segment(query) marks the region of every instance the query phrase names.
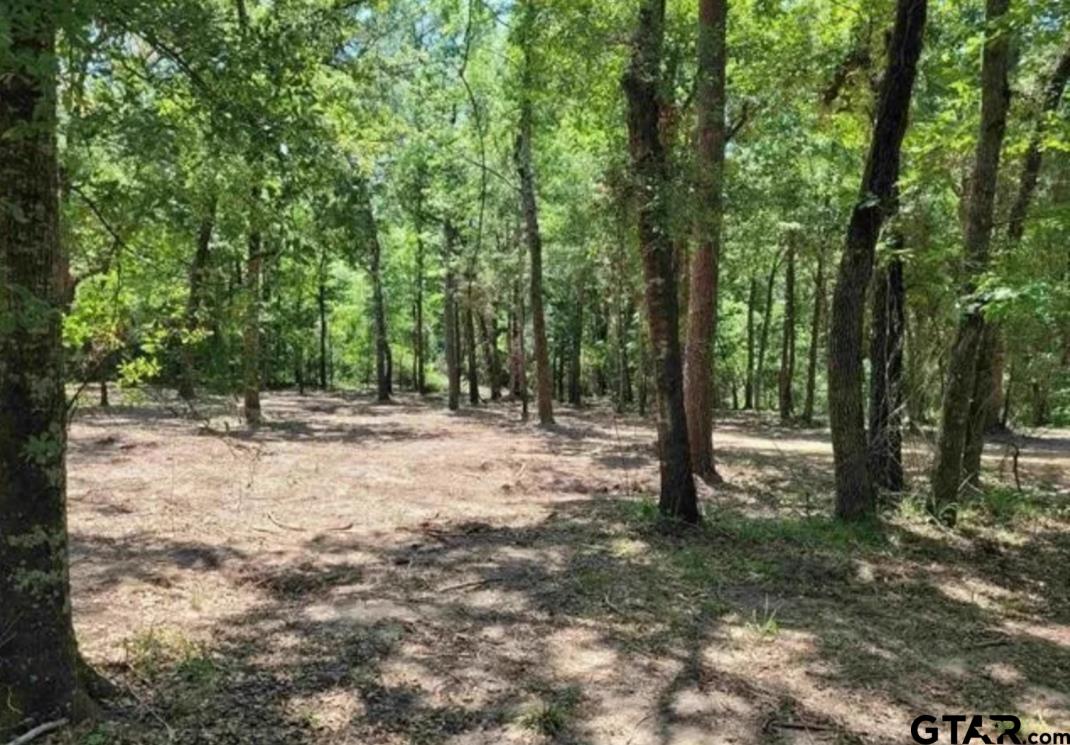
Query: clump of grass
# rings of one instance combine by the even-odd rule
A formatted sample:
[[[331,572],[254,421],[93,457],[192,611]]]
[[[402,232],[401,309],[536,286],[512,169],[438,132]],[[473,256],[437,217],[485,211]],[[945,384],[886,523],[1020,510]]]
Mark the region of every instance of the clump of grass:
[[[770,608],[768,597],[766,597],[763,610],[760,614],[757,609],[752,610],[751,620],[747,622],[746,627],[751,633],[759,638],[766,640],[770,640],[774,639],[779,635],[780,627],[776,617],[776,608]]]
[[[218,675],[218,667],[204,646],[187,638],[178,631],[169,629],[150,628],[131,637],[123,643],[127,665],[139,676],[151,680],[169,671],[173,672],[185,680],[196,685],[210,685]]]
[[[522,717],[521,724],[527,728],[537,732],[548,738],[556,739],[562,736],[567,730],[569,725],[582,698],[582,694],[578,686],[569,686],[562,689],[550,692],[548,696],[542,703]]]

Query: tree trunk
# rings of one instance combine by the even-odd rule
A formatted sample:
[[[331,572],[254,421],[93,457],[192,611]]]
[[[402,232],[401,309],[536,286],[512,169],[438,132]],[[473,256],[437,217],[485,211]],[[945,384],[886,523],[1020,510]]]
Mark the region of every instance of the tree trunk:
[[[251,228],[248,238],[248,250],[245,275],[245,313],[243,333],[243,357],[244,415],[247,423],[252,426],[260,425],[262,419],[260,399],[261,379],[260,354],[260,282],[262,263],[262,236],[258,228]],[[258,190],[254,190],[254,198],[258,197]]]
[[[755,370],[755,316],[758,288],[757,280],[752,276],[749,282],[749,289],[747,311],[747,338],[746,343],[747,347],[746,376],[744,387],[744,409],[751,410],[755,408],[754,390]]]
[[[974,293],[976,280],[987,266],[993,223],[993,210],[1001,150],[1010,100],[1010,91],[1007,78],[1012,56],[1009,34],[1004,28],[986,35],[981,71],[981,122],[974,164],[970,178],[964,237],[967,294]],[[941,411],[941,420],[932,479],[932,509],[953,524],[956,514],[953,505],[965,480],[962,467],[971,413],[984,419],[985,402],[980,400],[977,407],[970,407],[975,387],[978,352],[984,336],[983,310],[979,302],[971,301],[960,321],[952,351]],[[1008,10],[1010,0],[986,0],[986,20],[989,27],[999,23]]]
[[[887,60],[859,197],[852,212],[833,297],[828,356],[829,375],[828,396],[835,469],[836,513],[839,518],[854,519],[871,512],[875,506],[875,494],[868,470],[868,449],[865,430],[863,398],[863,322],[867,285],[871,278],[876,245],[884,219],[895,209],[895,196],[899,173],[901,144],[907,128],[911,98],[922,42],[927,10],[926,0],[897,0],[895,25],[888,45]]]
[[[521,205],[525,226],[525,233],[530,255],[530,300],[536,369],[536,384],[537,402],[540,424],[546,426],[554,423],[552,397],[553,391],[543,301],[542,276],[542,248],[539,224],[532,150],[533,130],[533,104],[531,98],[533,84],[533,39],[535,13],[534,0],[526,0],[524,6],[524,29],[523,48],[524,60],[519,133],[515,153],[515,159],[520,181]]]
[[[326,285],[325,268],[321,265],[318,287],[317,300],[319,319],[319,357],[318,361],[319,383],[321,389],[326,390],[328,386],[328,336],[329,332],[328,325],[326,294]]]
[[[4,58],[12,64],[0,77],[0,234],[0,532],[0,729],[7,733],[24,723],[76,716],[77,650],[71,621],[66,506],[66,407],[61,329],[67,267],[60,245],[56,127],[55,32],[54,4],[46,3],[20,11],[0,11],[5,21]]]
[[[789,423],[794,414],[794,402],[793,387],[796,351],[795,314],[795,235],[788,237],[787,257],[785,277],[785,298],[784,319],[781,349],[781,360],[778,382],[779,415],[782,423]]]
[[[460,347],[458,338],[457,289],[456,274],[453,265],[453,257],[457,238],[456,230],[448,219],[444,226],[445,239],[444,306],[444,330],[448,385],[448,408],[452,411],[459,409],[461,378],[459,353]]]
[[[725,114],[726,18],[727,0],[700,0],[698,18],[698,65],[695,102],[697,119],[695,136],[696,168],[695,251],[691,261],[687,338],[685,357],[685,404],[693,469],[696,474],[709,481],[719,480],[715,467],[712,443],[713,406],[712,402],[714,349],[717,321],[719,265],[722,241],[724,160],[726,139]]]
[[[187,336],[182,343],[182,375],[180,379],[178,392],[180,397],[187,401],[191,401],[195,398],[196,380],[196,367],[194,357],[194,337],[200,325],[200,314],[204,303],[205,286],[207,281],[210,246],[214,225],[215,204],[214,200],[199,228],[196,247],[190,271],[188,295],[184,326]]]
[[[568,357],[568,401],[570,405],[578,407],[582,405],[582,350],[583,328],[584,321],[583,314],[584,295],[582,287],[578,295]]]
[[[471,279],[467,284],[467,295],[464,312],[466,355],[467,362],[469,403],[474,406],[480,404],[477,356],[476,351],[475,328],[472,305],[473,297]]]
[[[414,381],[417,392],[422,396],[426,393],[425,333],[424,328],[424,276],[425,250],[422,238],[422,222],[417,222],[416,274],[415,293],[414,346],[415,368]]]
[[[488,313],[478,312],[478,320],[485,363],[488,371],[491,401],[499,401],[501,397],[500,393],[502,373],[497,341],[499,332],[496,319],[493,312]]]
[[[776,275],[781,258],[779,253],[775,258],[766,283],[762,324],[760,334],[754,388],[754,406],[756,410],[761,410],[763,406],[765,360],[768,346],[768,338],[772,319],[773,293]]]
[[[627,97],[628,125],[635,192],[637,201],[639,241],[642,255],[648,320],[656,367],[656,383],[659,399],[658,427],[661,482],[659,508],[664,515],[694,523],[700,519],[695,486],[692,474],[687,424],[683,398],[683,375],[679,335],[678,300],[668,222],[667,199],[668,163],[659,134],[661,110],[658,91],[664,31],[665,0],[643,0],[634,37],[631,64],[622,82]]]
[[[897,256],[875,272],[871,320],[872,330],[870,353],[871,369],[869,419],[869,472],[875,484],[893,492],[901,492],[903,487],[901,415],[902,405],[903,346],[905,321],[905,292],[902,260]],[[898,235],[892,240],[901,246],[902,240]]]
[[[806,384],[802,421],[808,426],[813,424],[816,387],[816,379],[821,333],[823,325],[825,287],[824,272],[824,251],[819,251],[817,258],[817,267],[814,282],[814,296],[811,323]]]

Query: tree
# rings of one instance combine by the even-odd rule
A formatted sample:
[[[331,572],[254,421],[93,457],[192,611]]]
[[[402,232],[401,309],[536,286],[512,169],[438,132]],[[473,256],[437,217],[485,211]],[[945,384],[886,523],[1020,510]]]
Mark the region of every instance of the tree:
[[[699,0],[697,53],[698,61],[695,100],[697,122],[695,136],[696,170],[695,240],[696,248],[691,260],[687,336],[685,356],[685,403],[692,463],[695,473],[706,480],[718,481],[712,449],[712,374],[714,341],[716,337],[719,264],[722,240],[724,159],[726,138],[725,109],[726,26],[727,0]]]
[[[886,66],[880,89],[875,118],[859,196],[851,215],[833,297],[828,356],[828,399],[834,458],[836,499],[835,512],[839,518],[856,519],[870,512],[875,507],[875,494],[868,471],[863,402],[862,328],[867,285],[872,271],[876,244],[885,218],[894,208],[894,194],[899,175],[901,145],[907,129],[910,103],[920,55],[927,10],[927,0],[897,0],[895,22],[888,46]]]
[[[956,518],[955,501],[964,482],[962,468],[970,418],[971,402],[976,383],[977,358],[984,331],[984,301],[974,296],[979,276],[987,266],[994,218],[993,213],[1001,152],[1010,102],[1009,71],[1012,60],[1010,33],[999,25],[1009,9],[1009,0],[986,0],[986,31],[981,73],[981,122],[967,196],[964,235],[966,307],[961,315],[949,359],[948,376],[945,384],[936,454],[933,468],[931,509],[952,524]]]
[[[780,418],[783,423],[788,423],[794,415],[794,403],[793,386],[796,354],[795,309],[795,268],[797,236],[793,229],[787,239],[785,280],[784,313],[778,393]]]
[[[903,403],[903,346],[905,331],[905,295],[903,262],[900,256],[894,255],[875,271],[871,318],[870,362],[871,366],[869,416],[869,471],[876,485],[893,492],[900,492],[904,485],[902,454],[901,414]],[[897,233],[892,242],[901,248],[901,238]]]
[[[665,21],[665,0],[642,0],[637,27],[633,36],[631,62],[622,82],[627,100],[627,117],[637,213],[639,238],[645,281],[645,296],[649,330],[655,361],[655,375],[658,397],[658,434],[660,465],[660,491],[659,508],[664,515],[694,523],[700,519],[692,471],[682,387],[683,377],[679,336],[679,318],[676,273],[673,261],[673,246],[669,234],[667,195],[667,160],[659,130],[662,110],[658,92]]]
[[[0,730],[9,731],[27,722],[34,723],[77,715],[77,650],[71,618],[66,507],[66,410],[64,363],[60,329],[68,279],[66,261],[60,245],[57,146],[57,60],[58,3],[7,3],[0,7],[0,25],[6,30],[0,47],[0,247],[0,537],[0,655]]]
[[[553,424],[553,383],[550,365],[542,287],[543,272],[542,240],[539,228],[538,210],[532,149],[534,114],[532,98],[534,26],[537,12],[533,0],[525,0],[522,10],[521,26],[523,58],[519,131],[516,142],[515,161],[520,181],[520,196],[526,239],[530,255],[530,307],[536,368],[536,396],[540,425],[545,426]]]

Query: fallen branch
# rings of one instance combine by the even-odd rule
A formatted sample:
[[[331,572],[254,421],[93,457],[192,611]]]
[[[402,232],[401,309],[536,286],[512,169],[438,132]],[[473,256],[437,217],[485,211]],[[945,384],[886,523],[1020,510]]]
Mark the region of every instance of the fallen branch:
[[[443,587],[437,591],[441,593],[477,587],[495,583],[505,581],[505,578],[490,578]]]
[[[23,745],[45,734],[65,726],[69,721],[65,718],[42,724],[32,729],[8,742],[7,745]]]
[[[775,727],[784,729],[811,731],[838,732],[840,728],[832,726],[813,723],[784,721],[772,721],[768,723],[767,727]]]

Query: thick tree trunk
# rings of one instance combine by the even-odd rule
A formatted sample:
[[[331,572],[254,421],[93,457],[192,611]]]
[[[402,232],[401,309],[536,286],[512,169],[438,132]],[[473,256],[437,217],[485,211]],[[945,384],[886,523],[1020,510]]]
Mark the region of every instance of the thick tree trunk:
[[[659,411],[658,425],[661,482],[659,508],[664,515],[696,523],[700,518],[692,473],[687,424],[683,398],[683,375],[679,334],[678,300],[668,222],[666,185],[668,180],[667,160],[659,134],[659,123],[662,112],[658,93],[664,30],[665,0],[643,0],[634,37],[631,64],[623,80],[628,106],[628,125],[635,192],[638,204],[638,229],[646,286],[645,293],[651,341],[655,358]]]
[[[196,246],[189,277],[189,287],[184,326],[187,337],[182,343],[182,375],[179,382],[178,394],[186,401],[191,401],[195,398],[196,388],[196,367],[194,355],[194,337],[200,325],[200,315],[205,299],[205,286],[207,281],[210,246],[214,225],[215,204],[213,202],[201,223],[198,233]]]
[[[986,0],[986,20],[989,26],[983,53],[981,80],[981,124],[967,198],[964,244],[966,264],[966,293],[973,294],[975,282],[987,265],[993,224],[993,211],[1001,151],[1010,99],[1008,76],[1012,55],[1009,33],[1006,29],[994,29],[1008,11],[1009,0]],[[978,302],[970,302],[960,322],[952,352],[941,412],[941,420],[932,479],[932,509],[953,523],[956,516],[953,506],[966,479],[962,468],[971,414],[984,422],[986,402],[982,399],[975,408],[970,406],[975,387],[978,352],[984,336],[983,310]]]
[[[824,251],[819,251],[817,258],[817,267],[814,280],[814,295],[811,319],[810,340],[808,355],[806,385],[802,420],[807,426],[812,425],[815,405],[816,380],[821,334],[824,322],[825,283],[824,276]]]
[[[775,258],[766,283],[762,324],[759,339],[757,362],[757,368],[755,372],[754,393],[754,409],[759,410],[763,409],[764,378],[765,362],[768,345],[768,338],[772,320],[773,294],[776,275],[781,258],[779,253]]]
[[[259,425],[262,419],[260,399],[261,380],[260,339],[260,310],[261,306],[260,283],[263,253],[262,246],[262,235],[258,229],[252,228],[249,233],[245,277],[245,312],[243,334],[243,362],[244,414],[246,422],[253,427]],[[254,190],[254,197],[259,197],[258,190]]]
[[[715,467],[712,443],[714,346],[716,337],[719,265],[722,241],[724,160],[726,139],[725,110],[726,22],[727,0],[699,0],[697,53],[698,65],[695,102],[697,119],[695,136],[696,164],[695,250],[691,263],[687,337],[685,357],[685,404],[693,469],[696,474],[709,481],[719,480]]]
[[[901,415],[902,405],[903,348],[905,319],[905,292],[902,260],[894,256],[886,265],[875,271],[871,320],[872,328],[870,351],[871,368],[869,418],[869,441],[870,475],[876,485],[893,492],[901,492],[903,487]],[[901,244],[901,239],[897,236],[895,240]]]
[[[71,620],[66,513],[66,407],[61,330],[67,268],[60,244],[56,126],[55,31],[54,4],[44,3],[38,8],[0,11],[5,26],[3,58],[12,65],[0,77],[0,251],[0,571],[0,732],[10,733],[20,725],[76,715],[77,652]]]
[[[781,350],[781,360],[778,381],[778,390],[779,414],[782,423],[788,423],[794,415],[794,398],[793,387],[796,355],[795,306],[795,235],[788,238],[785,278],[785,303]]]
[[[900,161],[901,144],[907,128],[911,96],[921,49],[927,10],[926,0],[897,0],[895,25],[888,45],[886,68],[882,81],[875,121],[858,200],[852,212],[833,297],[829,343],[829,410],[835,469],[836,499],[835,512],[840,518],[853,519],[871,512],[875,506],[875,493],[868,471],[868,449],[865,430],[863,398],[863,323],[867,285],[871,277],[876,245],[884,219],[894,208]]]
[[[746,377],[744,385],[744,409],[751,410],[755,408],[754,392],[755,388],[755,318],[758,289],[757,279],[752,276],[749,282],[749,287],[747,311],[746,346],[747,351],[746,366]]]

